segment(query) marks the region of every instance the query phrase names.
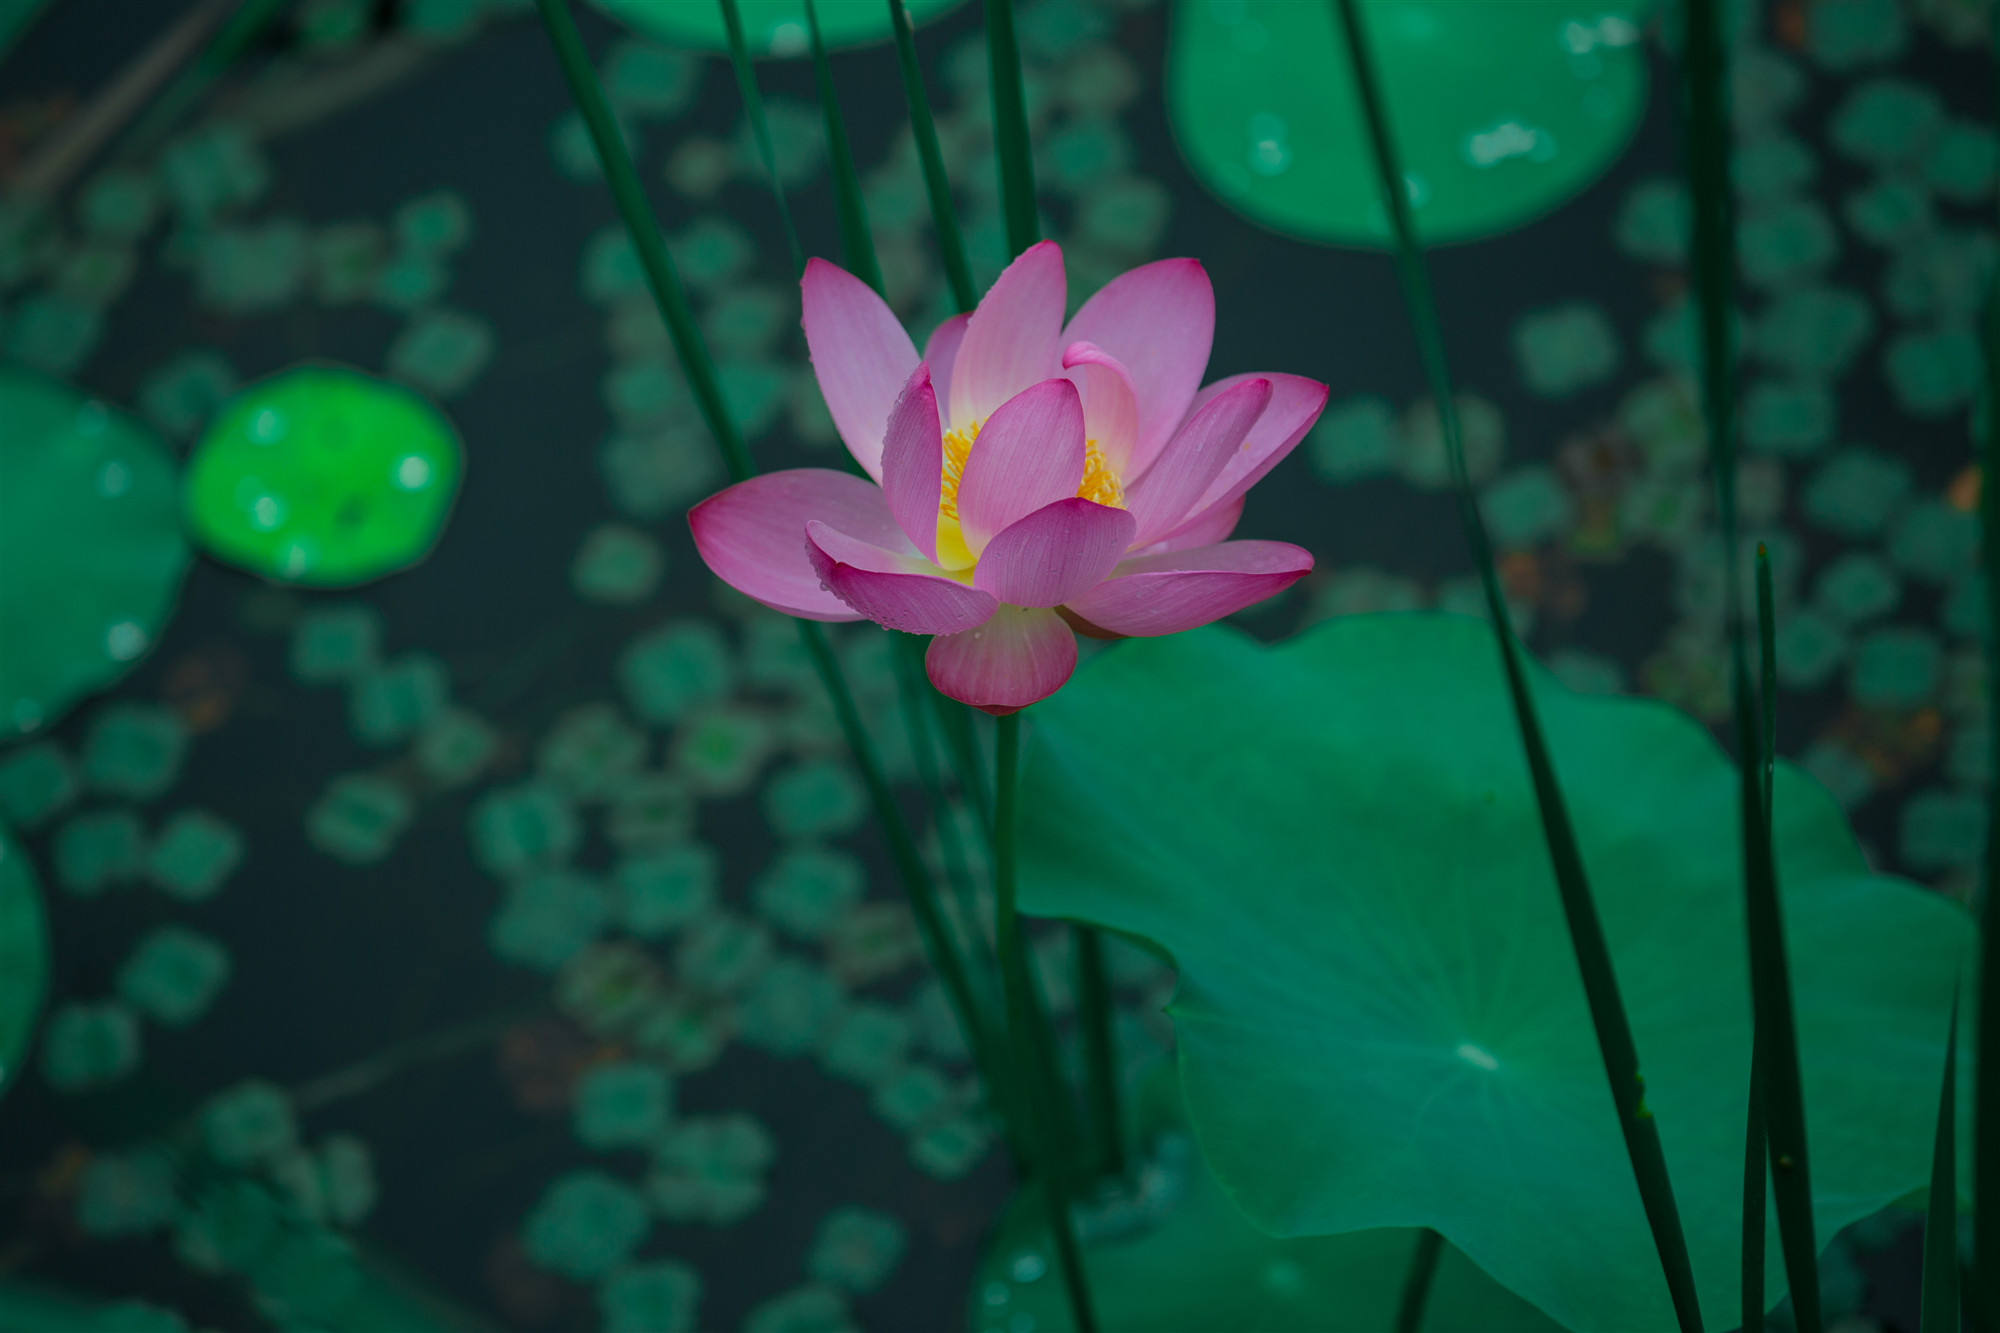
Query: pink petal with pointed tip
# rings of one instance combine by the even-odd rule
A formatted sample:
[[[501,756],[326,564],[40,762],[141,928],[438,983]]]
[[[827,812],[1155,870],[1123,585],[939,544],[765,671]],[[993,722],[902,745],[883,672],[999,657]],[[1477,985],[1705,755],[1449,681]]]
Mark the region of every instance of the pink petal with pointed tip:
[[[921,634],[952,634],[983,624],[997,606],[995,597],[938,574],[934,567],[920,557],[901,555],[844,534],[824,523],[815,520],[807,524],[806,533],[810,563],[829,591],[867,618],[892,629]]]
[[[927,361],[914,369],[887,423],[882,458],[882,486],[891,512],[899,526],[928,560],[935,560],[939,506],[942,489],[943,446],[935,393]]]
[[[1006,268],[973,312],[955,358],[948,402],[950,428],[983,421],[1011,397],[1058,373],[1061,331],[1066,291],[1061,249],[1052,241],[1043,241],[1027,249]]]
[[[959,314],[944,320],[933,331],[924,348],[923,359],[930,366],[932,382],[940,394],[941,420],[951,422],[949,396],[955,362],[970,319],[970,314]]]
[[[977,556],[994,536],[1019,519],[1056,500],[1074,495],[1083,477],[1085,465],[1084,419],[1078,391],[1068,380],[1057,378],[1038,383],[1002,403],[987,419],[969,453],[957,494],[957,510],[967,547]]]
[[[795,616],[826,621],[846,621],[860,618],[848,605],[824,588],[806,552],[806,525],[815,518],[825,521],[865,541],[914,556],[916,552],[895,522],[880,488],[863,478],[827,469],[795,469],[766,474],[733,485],[693,507],[687,518],[700,555],[711,570],[732,587],[766,606]]]
[[[1127,503],[1138,522],[1138,544],[1146,545],[1169,533],[1195,511],[1196,503],[1237,452],[1271,397],[1270,381],[1255,376],[1214,397],[1192,413],[1155,462],[1127,493]]]
[[[1231,501],[1200,510],[1167,535],[1132,554],[1145,555],[1183,550],[1220,543],[1227,540],[1235,529],[1242,515],[1245,503],[1244,496]]]
[[[1121,363],[1089,342],[1074,342],[1065,349],[1062,362],[1068,378],[1077,385],[1084,407],[1086,436],[1096,442],[1112,472],[1122,480],[1127,475],[1138,439],[1138,414],[1135,393],[1129,373]]]
[[[1238,451],[1200,499],[1202,509],[1241,497],[1292,451],[1316,422],[1327,401],[1330,386],[1304,377],[1278,373],[1232,376],[1205,387],[1197,396],[1194,410],[1198,410],[1214,397],[1252,378],[1268,379],[1272,385],[1272,398]]]
[[[879,479],[883,439],[889,415],[903,386],[919,359],[913,343],[889,307],[866,283],[825,260],[811,259],[801,280],[803,324],[816,377],[834,423],[851,454],[871,476]]]
[[[1116,575],[1067,603],[1067,608],[1092,625],[1119,634],[1142,637],[1170,634],[1205,625],[1283,590],[1312,569],[1312,554],[1287,542],[1237,541],[1137,557],[1122,563]]]
[[[1067,682],[1078,657],[1073,631],[1053,610],[1001,605],[984,625],[972,630],[933,639],[926,654],[926,668],[934,687],[949,697],[997,716],[1011,713],[1049,696]]]
[[[1187,258],[1162,260],[1125,272],[1085,301],[1062,334],[1063,342],[1089,341],[1120,361],[1130,374],[1138,405],[1138,435],[1126,485],[1145,473],[1187,414],[1207,364],[1213,339],[1215,306],[1212,285],[1199,261]]]
[[[1125,511],[1075,497],[1056,501],[1023,517],[995,536],[980,555],[972,585],[991,593],[1003,603],[1031,607],[1055,607],[1108,578],[1128,548],[1137,527],[1133,518]]]

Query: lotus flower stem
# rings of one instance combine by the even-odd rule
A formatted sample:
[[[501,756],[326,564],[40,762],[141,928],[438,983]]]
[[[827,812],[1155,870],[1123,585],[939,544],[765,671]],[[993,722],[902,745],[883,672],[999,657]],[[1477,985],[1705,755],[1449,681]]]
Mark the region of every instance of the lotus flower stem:
[[[1726,58],[1716,0],[1691,0],[1686,10],[1686,129],[1688,170],[1693,208],[1693,259],[1700,320],[1703,405],[1718,501],[1739,777],[1739,805],[1756,1051],[1772,1168],[1772,1194],[1799,1333],[1818,1333],[1821,1322],[1805,1119],[1793,1004],[1770,827],[1770,762],[1759,726],[1749,666],[1738,549],[1733,315],[1734,235],[1728,162],[1730,137],[1726,100]]]
[[[1420,1230],[1401,1294],[1395,1328],[1397,1333],[1419,1333],[1443,1248],[1443,1236],[1436,1230],[1427,1227]]]
[[[953,209],[950,188],[915,48],[911,19],[902,0],[887,0],[902,79],[911,118],[912,130],[924,176],[942,261],[958,312],[969,313],[977,303],[962,237]]]
[[[1761,1328],[1765,1313],[1766,1224],[1768,1199],[1768,1149],[1760,1071],[1760,1059],[1754,1036],[1747,1103],[1740,1288],[1743,1329]]]
[[[1040,1006],[1017,909],[1016,844],[1019,744],[1019,714],[1011,713],[998,719],[996,766],[996,937],[1006,1001],[1010,1052],[1019,1072],[1023,1098],[1032,1105],[1030,1138],[1031,1164],[1040,1182],[1051,1240],[1057,1253],[1076,1333],[1095,1333],[1097,1326],[1070,1210],[1068,1183],[1068,1137],[1058,1130],[1065,1093],[1048,1040],[1048,1023]]]
[[[2000,930],[1996,930],[1992,903],[2000,880],[2000,783],[1991,787],[1984,883],[1978,906],[1982,943],[1973,1008],[1976,1051],[1974,1074],[1974,1248],[1969,1287],[1970,1304],[1990,1329],[2000,1313],[2000,980]],[[1980,505],[1989,626],[2000,627],[2000,481],[2000,376],[2000,281],[1989,292],[1985,315],[1986,393]],[[2000,655],[1993,650],[1997,630],[1989,627],[1986,660],[1989,680],[2000,677]],[[1993,754],[2000,758],[2000,712],[1993,712]],[[1995,39],[2000,42],[2000,26],[1994,27]]]
[[[1923,1245],[1919,1333],[1958,1333],[1961,1326],[1961,1294],[1957,1236],[1958,1201],[1955,1140],[1956,1060],[1959,995],[1955,985],[1948,1030]]]
[[[1116,1052],[1112,1022],[1114,1010],[1105,965],[1102,932],[1094,927],[1074,926],[1078,1020],[1084,1047],[1087,1097],[1096,1141],[1095,1166],[1105,1176],[1121,1176],[1126,1169]]]
[[[736,0],[719,0],[726,30],[732,64],[752,131],[779,214],[795,274],[803,270],[804,257],[785,197],[753,64],[748,54]]]
[[[721,395],[709,350],[692,314],[636,172],[564,0],[536,0],[569,89],[590,134],[618,210],[630,236],[699,407],[733,478],[740,482],[756,474],[748,452]],[[931,961],[939,974],[977,1066],[989,1087],[1000,1087],[1003,1073],[995,1040],[979,1008],[966,971],[943,920],[936,893],[820,623],[801,620],[801,638],[835,708],[836,716],[859,766]]]
[[[1010,256],[1018,256],[1039,239],[1030,137],[1026,117],[1024,81],[1011,0],[985,0],[984,11],[990,74],[990,84],[1004,220]]]
[[[1399,280],[1439,416],[1462,523],[1480,575],[1543,824],[1553,870],[1619,1120],[1672,1302],[1684,1333],[1698,1333],[1702,1325],[1689,1254],[1656,1123],[1645,1101],[1638,1054],[1573,827],[1544,737],[1467,469],[1456,403],[1425,258],[1417,238],[1406,185],[1355,0],[1332,0],[1339,26],[1343,29],[1394,240]]]

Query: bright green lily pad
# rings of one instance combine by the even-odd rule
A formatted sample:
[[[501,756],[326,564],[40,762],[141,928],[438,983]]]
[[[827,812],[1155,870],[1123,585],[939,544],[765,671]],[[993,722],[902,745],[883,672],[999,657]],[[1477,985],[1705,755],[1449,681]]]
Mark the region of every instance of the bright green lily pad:
[[[641,33],[669,43],[726,52],[727,37],[719,5],[691,3],[686,0],[592,0],[597,8]],[[753,57],[794,57],[809,53],[809,37],[804,0],[737,0],[746,45]],[[887,6],[878,0],[817,0],[816,13],[823,40],[829,48],[867,45],[891,38]],[[920,24],[957,6],[962,0],[904,0],[914,24]]]
[[[41,1010],[48,977],[49,944],[38,882],[25,852],[7,835],[0,831],[0,1094],[12,1083],[25,1062],[25,1054]]]
[[[184,488],[187,523],[194,540],[215,558],[283,583],[328,587],[353,586],[414,565],[427,555],[448,517],[462,472],[462,448],[451,422],[424,397],[404,387],[341,366],[311,365],[289,370],[247,387],[220,410],[197,446]]]
[[[1170,1070],[1168,1077],[1143,1083],[1130,1142],[1149,1145],[1149,1189],[1129,1216],[1158,1209],[1163,1218],[1094,1240],[1086,1222],[1083,1249],[1095,1310],[1104,1333],[1385,1333],[1393,1327],[1419,1234],[1415,1228],[1382,1229],[1332,1236],[1279,1239],[1259,1230],[1225,1194],[1187,1138],[1184,1111]],[[1032,1186],[1016,1194],[989,1238],[970,1290],[967,1329],[974,1333],[1002,1333],[1021,1326],[1056,1333],[1073,1328],[1062,1280],[1046,1237],[1044,1205]],[[1554,1333],[1560,1327],[1487,1276],[1448,1244],[1440,1255],[1421,1327],[1427,1333]]]
[[[49,726],[78,699],[120,679],[143,657],[172,611],[190,558],[177,517],[175,463],[159,437],[143,424],[55,380],[18,368],[0,368],[0,571],[0,738]]]
[[[1497,1280],[1570,1328],[1627,1332],[1675,1327],[1591,1029],[1490,631],[1468,618],[1390,614],[1335,619],[1272,651],[1224,628],[1114,646],[1035,712],[1023,807],[1023,910],[1098,923],[1155,941],[1181,968],[1172,1013],[1195,1131],[1222,1186],[1262,1228],[1289,1237],[1421,1224],[1435,1227]],[[1537,667],[1535,690],[1626,999],[1710,1326],[1733,1326],[1738,1308],[1741,1164],[1749,1025],[1734,769],[1700,725],[1659,702],[1574,695]],[[1931,1108],[1953,975],[1972,966],[1972,924],[1957,905],[1908,883],[1870,874],[1833,799],[1796,768],[1779,767],[1776,837],[1798,1011],[1819,1235],[1823,1238],[1926,1183],[1931,1153]],[[1766,1289],[1775,1301],[1785,1288],[1773,1221]]]
[[[1624,150],[1642,117],[1647,91],[1646,59],[1638,21],[1649,6],[1642,1],[1514,0],[1504,4],[1469,4],[1440,0],[1363,0],[1362,9],[1422,236],[1433,243],[1473,239],[1519,226],[1555,208],[1594,181]],[[1259,225],[1306,240],[1386,249],[1388,228],[1344,40],[1336,34],[1332,6],[1285,0],[1179,0],[1168,39],[1167,102],[1176,139],[1197,177],[1232,208]]]

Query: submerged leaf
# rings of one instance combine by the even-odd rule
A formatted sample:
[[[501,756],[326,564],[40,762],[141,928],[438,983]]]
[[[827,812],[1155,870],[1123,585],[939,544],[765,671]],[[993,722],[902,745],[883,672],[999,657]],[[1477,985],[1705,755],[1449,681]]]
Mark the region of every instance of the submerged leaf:
[[[1127,930],[1165,947],[1182,971],[1173,1013],[1194,1128],[1222,1185],[1260,1226],[1290,1236],[1432,1225],[1497,1279],[1572,1328],[1628,1330],[1675,1327],[1588,1021],[1490,634],[1476,621],[1416,615],[1342,617],[1273,652],[1222,629],[1118,645],[1035,712],[1023,817],[1023,910]],[[1739,1296],[1741,1113],[1751,1035],[1733,767],[1697,723],[1658,703],[1575,696],[1538,670],[1534,686],[1634,1026],[1710,1324],[1731,1323]],[[1776,787],[1776,849],[1792,953],[1820,1235],[1828,1236],[1926,1182],[1936,1036],[1973,931],[1950,901],[1869,872],[1832,798],[1795,769],[1780,767]],[[1773,1243],[1767,1294],[1785,1290]]]

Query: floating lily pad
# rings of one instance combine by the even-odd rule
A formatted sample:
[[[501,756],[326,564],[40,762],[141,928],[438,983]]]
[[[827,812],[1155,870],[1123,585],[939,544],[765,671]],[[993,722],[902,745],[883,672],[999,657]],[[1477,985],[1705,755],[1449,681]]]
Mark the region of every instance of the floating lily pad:
[[[1228,1197],[1189,1140],[1177,1090],[1170,1079],[1149,1079],[1141,1088],[1132,1141],[1148,1147],[1143,1187],[1121,1209],[1087,1208],[1079,1228],[1096,1312],[1105,1333],[1384,1333],[1394,1326],[1404,1281],[1420,1234],[1415,1228],[1380,1229],[1330,1237],[1278,1238],[1259,1230]],[[1042,1200],[1031,1188],[1016,1195],[993,1232],[972,1283],[966,1327],[974,1333],[1000,1333],[1017,1327],[1060,1333],[1072,1328],[1063,1282],[1047,1241]],[[1553,1333],[1559,1326],[1496,1283],[1449,1244],[1442,1250],[1421,1328],[1428,1333]]]
[[[12,1083],[24,1062],[26,1049],[40,1013],[48,976],[49,944],[38,882],[27,856],[4,832],[0,832],[0,1093]]]
[[[450,513],[462,470],[462,448],[451,422],[421,395],[346,367],[314,365],[291,369],[248,387],[221,409],[195,449],[185,488],[186,521],[195,540],[214,557],[275,581],[312,586],[353,586],[411,566],[426,557]]]
[[[1397,138],[1418,228],[1433,243],[1473,239],[1517,227],[1555,208],[1594,181],[1625,148],[1642,117],[1648,84],[1638,19],[1646,6],[1541,0],[1492,5],[1453,4],[1435,0],[1366,0],[1361,9]],[[1347,54],[1329,6],[1267,0],[1221,5],[1184,0],[1176,5],[1169,39],[1167,100],[1177,140],[1197,176],[1231,207],[1261,226],[1306,240],[1385,248],[1390,235]]]
[[[715,51],[727,51],[727,36],[719,7],[687,3],[683,0],[593,0],[597,8],[643,34],[676,45],[689,45]],[[747,47],[753,56],[782,58],[806,55],[810,48],[804,0],[739,0],[738,7]],[[872,0],[817,0],[816,15],[824,41],[830,47],[863,46],[891,38],[887,7]],[[920,24],[957,6],[961,0],[905,0],[913,24]]]
[[[1338,618],[1273,651],[1224,628],[1114,646],[1035,712],[1023,809],[1023,910],[1125,930],[1165,948],[1181,969],[1173,1014],[1193,1127],[1223,1188],[1266,1231],[1295,1236],[1432,1225],[1501,1283],[1575,1330],[1673,1329],[1675,1322],[1606,1085],[1490,632],[1474,620],[1408,615]],[[1698,723],[1657,702],[1575,696],[1537,668],[1534,685],[1640,1051],[1709,1324],[1732,1325],[1738,1307],[1742,1133],[1750,1031],[1734,768]],[[1954,973],[1971,968],[1972,924],[1955,903],[1869,872],[1833,799],[1795,769],[1778,769],[1776,839],[1798,1014],[1819,1236],[1827,1236],[1924,1184],[1932,1150],[1928,1105]],[[1774,1223],[1765,1282],[1773,1301],[1785,1291]]]
[[[172,612],[190,555],[180,532],[172,457],[156,435],[140,423],[54,380],[19,369],[0,369],[0,567],[8,571],[0,589],[0,735],[38,730],[52,722],[80,698],[119,679],[143,656]]]

